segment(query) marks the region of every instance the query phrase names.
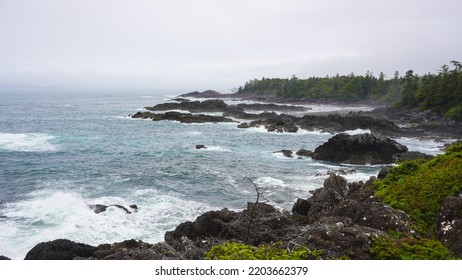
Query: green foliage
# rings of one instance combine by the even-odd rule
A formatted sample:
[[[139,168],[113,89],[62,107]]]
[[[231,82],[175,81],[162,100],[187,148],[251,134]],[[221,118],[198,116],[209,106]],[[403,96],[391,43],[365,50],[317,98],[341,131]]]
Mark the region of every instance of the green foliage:
[[[414,75],[412,70],[407,71],[404,77],[400,77],[397,71],[392,79],[385,79],[385,75],[381,72],[378,78],[368,71],[365,75],[338,75],[330,77],[310,77],[306,79],[300,79],[294,76],[290,79],[272,78],[266,78],[250,80],[244,86],[239,88],[239,93],[246,93],[261,94],[292,98],[307,98],[315,100],[353,101],[368,100],[377,100],[394,103],[400,106],[432,111],[454,121],[462,121],[462,64],[457,61],[451,61],[453,68],[443,64],[438,74],[427,74],[422,76]]]
[[[443,200],[447,196],[451,196],[455,195],[462,190],[462,145],[460,144],[448,148],[445,154],[439,155],[429,161],[421,159],[413,161],[404,162],[399,165],[392,168],[390,174],[382,180],[378,180],[374,183],[373,188],[377,196],[382,198],[384,202],[395,208],[400,209],[409,214],[411,219],[415,224],[415,230],[419,233],[428,236],[434,235],[435,229],[435,220]]]
[[[333,77],[328,76],[323,78],[317,77],[310,77],[306,79],[300,79],[294,76],[290,79],[284,79],[276,78],[272,79],[264,78],[260,80],[255,79],[247,82],[244,87],[240,87],[239,93],[247,93],[271,95],[282,97],[309,98],[313,99],[328,100],[354,101],[371,99],[376,100],[380,99],[385,101],[398,100],[402,86],[399,83],[400,78],[397,76],[391,80],[387,80],[382,72],[378,78],[374,76],[368,71],[365,76],[351,74],[347,76],[343,76],[337,75]]]
[[[452,259],[452,256],[448,249],[442,245],[438,240],[426,239],[404,238],[398,239],[387,237],[376,237],[372,239],[372,246],[370,251],[374,259],[383,260],[443,260]]]
[[[458,121],[462,121],[462,104],[458,104],[460,105],[455,106],[447,111],[444,115],[444,118],[447,119]]]
[[[439,73],[437,74],[429,74],[422,77],[421,86],[416,91],[414,95],[417,101],[417,107],[422,110],[430,110],[445,116],[445,118],[452,119],[458,121],[462,121],[462,67],[460,63],[456,61],[450,61],[453,65],[453,69],[450,69],[447,65],[443,65]]]
[[[289,252],[284,248],[282,248],[282,243],[272,243],[269,245],[263,244],[257,247],[234,242],[225,242],[223,245],[215,246],[210,249],[205,255],[205,259],[210,260],[292,260],[315,259],[319,259],[323,252],[320,250],[311,251],[307,248],[300,246]]]

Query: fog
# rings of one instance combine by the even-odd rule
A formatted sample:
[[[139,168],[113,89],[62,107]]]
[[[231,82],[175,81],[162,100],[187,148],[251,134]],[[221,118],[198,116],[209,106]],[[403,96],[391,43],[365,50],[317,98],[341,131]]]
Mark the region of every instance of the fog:
[[[460,35],[462,2],[457,0],[425,1],[356,1],[352,0],[304,1],[298,0],[276,1],[241,0],[227,1],[200,0],[196,1],[171,0],[167,1],[132,0],[0,0],[0,86],[13,86],[17,85],[98,88],[210,89],[225,90],[240,86],[250,79],[265,77],[305,77],[355,73],[360,74],[370,71],[377,75],[382,71],[390,78],[397,69],[402,74],[411,68],[418,74],[438,71],[440,66],[454,60],[461,60],[462,39]]]

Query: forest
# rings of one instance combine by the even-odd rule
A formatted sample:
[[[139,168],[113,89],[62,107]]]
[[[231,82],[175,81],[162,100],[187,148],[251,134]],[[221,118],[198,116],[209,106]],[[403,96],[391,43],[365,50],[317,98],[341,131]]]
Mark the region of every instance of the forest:
[[[255,94],[270,95],[287,98],[301,98],[316,101],[338,101],[353,102],[370,100],[390,103],[396,106],[427,110],[437,113],[449,120],[462,121],[462,64],[457,61],[450,61],[451,66],[443,65],[437,73],[430,73],[420,76],[409,70],[402,77],[397,70],[392,78],[387,78],[385,74],[381,72],[377,78],[372,72],[367,71],[365,75],[355,75],[355,74],[320,77],[311,77],[304,79],[297,78],[294,74],[290,79],[276,78],[270,78],[254,79],[247,82],[238,90],[238,94]]]

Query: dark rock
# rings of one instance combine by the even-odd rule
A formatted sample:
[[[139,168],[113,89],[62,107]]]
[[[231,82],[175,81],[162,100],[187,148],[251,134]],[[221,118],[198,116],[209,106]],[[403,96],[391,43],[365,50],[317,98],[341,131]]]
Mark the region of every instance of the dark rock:
[[[287,132],[294,133],[298,131],[298,128],[290,116],[282,115],[281,115],[277,117],[279,118],[273,118],[263,121],[263,123],[268,132],[280,132],[278,133]]]
[[[196,149],[207,149],[207,147],[205,145],[199,144],[197,146],[196,144]]]
[[[299,198],[298,198],[292,208],[292,213],[304,216],[307,216],[308,212],[310,208],[310,204],[307,200]]]
[[[391,168],[388,166],[384,166],[386,167],[382,167],[377,176],[377,178],[381,180],[382,179],[384,179],[389,173],[390,175]]]
[[[309,205],[305,206],[308,210],[307,215],[306,213],[308,223],[311,223],[317,220],[333,209],[337,204],[345,198],[348,193],[348,184],[346,180],[342,177],[336,175],[332,173],[329,178],[324,181],[324,187],[316,189],[311,197],[306,200]]]
[[[86,244],[77,243],[64,239],[53,240],[55,241],[44,242],[40,243],[33,247],[26,255],[25,260],[71,260],[77,257],[87,258],[92,256],[92,255],[97,248]]]
[[[324,187],[316,190],[312,196],[305,201],[298,199],[293,208],[293,212],[305,216],[308,223],[312,223],[326,217],[336,217],[336,216],[349,218],[353,224],[386,231],[390,230],[405,232],[409,224],[409,217],[404,212],[394,209],[387,205],[382,203],[380,199],[374,196],[373,192],[370,188],[376,177],[373,177],[365,183],[361,182],[350,183],[348,184],[344,178],[335,174],[331,174],[329,178],[325,180]],[[305,209],[299,210],[302,204]]]
[[[130,208],[133,209],[134,212],[137,212],[138,210],[138,206],[134,204],[133,205],[129,205]]]
[[[283,240],[287,233],[297,231],[293,227],[295,222],[287,214],[281,213],[269,205],[260,203],[256,205],[249,202],[247,209],[239,213],[225,209],[218,211],[213,211],[207,212],[200,216],[193,222],[186,222],[181,224],[173,231],[167,232],[165,236],[165,241],[177,250],[183,251],[185,238],[198,246],[203,246],[202,243],[211,238],[216,241],[220,239],[222,243],[227,240],[234,240],[257,245],[263,242],[268,243]]]
[[[130,211],[125,207],[121,205],[117,204],[110,205],[94,204],[90,204],[89,207],[97,214],[104,212],[108,209],[106,208],[112,207],[110,206],[116,207],[125,211],[125,213],[130,214],[131,214],[131,211]],[[134,206],[136,207],[136,205],[131,205]],[[131,206],[129,207],[133,208]],[[134,209],[136,209],[135,207]]]
[[[272,152],[275,153],[282,153],[285,157],[292,158],[293,156],[293,152],[290,150],[279,150],[281,151]]]
[[[175,249],[168,245],[162,242],[153,245],[142,241],[138,241],[131,239],[133,240],[126,240],[119,243],[99,245],[93,254],[93,256],[86,259],[111,260],[158,260],[181,259],[181,257]]]
[[[170,111],[163,114],[158,114],[150,112],[138,112],[131,117],[134,118],[151,119],[154,121],[160,121],[165,120],[174,121],[178,121],[182,123],[196,123],[219,122],[232,122],[234,120],[220,116],[216,116],[200,114],[193,114]]]
[[[11,260],[11,259],[5,256],[1,256],[0,254],[0,260]]]
[[[305,149],[301,149],[297,151],[296,154],[297,155],[301,157],[311,157],[313,153],[314,152]]]
[[[123,210],[127,213],[125,214],[131,214],[131,211],[130,211],[125,207],[121,205],[115,204],[113,205],[109,205],[112,206],[113,206]]]
[[[391,139],[377,136],[368,133],[356,135],[349,135],[344,133],[340,133],[331,138],[325,143],[317,148],[315,150],[312,156],[312,159],[329,161],[338,163],[361,164],[379,164],[392,163],[397,155],[407,152],[407,148],[404,146]]]
[[[442,207],[437,217],[436,223],[437,235],[440,241],[454,252],[456,256],[461,257],[462,255],[462,196],[451,196],[450,197],[446,197],[443,201]]]
[[[236,127],[241,128],[250,128],[250,125],[247,123],[245,122],[240,124]]]
[[[97,214],[102,213],[100,212],[105,212],[109,206],[98,204],[91,204],[89,205],[90,209],[91,209]]]
[[[306,246],[312,250],[324,250],[323,259],[347,257],[353,259],[357,259],[362,260],[371,259],[370,251],[371,245],[371,236],[382,236],[387,234],[383,231],[353,224],[350,218],[334,216],[323,217],[319,220],[311,224],[307,225],[303,229],[293,240],[294,243]]]
[[[363,112],[351,112],[346,115],[335,114],[325,115],[306,115],[294,121],[303,129],[312,131],[314,130],[318,130],[335,133],[336,132],[341,132],[349,130],[362,129],[369,129],[372,133],[384,135],[401,135],[402,131],[395,123],[379,117],[369,115]]]

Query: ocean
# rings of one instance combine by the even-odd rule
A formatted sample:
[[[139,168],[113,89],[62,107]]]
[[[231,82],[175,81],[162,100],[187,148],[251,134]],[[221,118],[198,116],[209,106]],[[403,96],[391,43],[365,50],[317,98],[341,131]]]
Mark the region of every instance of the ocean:
[[[260,201],[268,203],[283,211],[289,211],[298,197],[308,198],[312,190],[321,187],[329,170],[355,171],[345,176],[349,181],[366,180],[383,166],[338,165],[309,159],[287,158],[275,152],[285,148],[295,151],[302,148],[313,150],[334,135],[327,133],[302,131],[295,133],[267,133],[264,128],[239,129],[235,123],[184,124],[166,121],[156,122],[128,117],[144,107],[166,102],[181,92],[175,91],[121,91],[113,92],[34,89],[0,89],[0,254],[15,259],[23,259],[26,253],[37,243],[62,238],[93,245],[134,239],[152,243],[163,241],[164,233],[175,228],[179,223],[194,219],[205,211],[222,209],[241,210],[256,199],[256,191],[250,180],[260,188]],[[434,154],[441,153],[442,143],[408,138],[395,139],[413,150]],[[90,204],[121,205],[127,207],[136,204],[139,211],[128,214],[118,207],[110,207],[104,212],[97,214],[90,209]],[[322,112],[342,110],[339,106],[313,106],[313,111]],[[201,143],[209,148],[198,150],[194,147]],[[349,133],[360,133],[365,131],[353,131]],[[363,107],[355,109],[368,110]]]

